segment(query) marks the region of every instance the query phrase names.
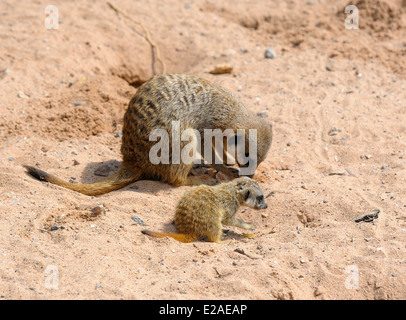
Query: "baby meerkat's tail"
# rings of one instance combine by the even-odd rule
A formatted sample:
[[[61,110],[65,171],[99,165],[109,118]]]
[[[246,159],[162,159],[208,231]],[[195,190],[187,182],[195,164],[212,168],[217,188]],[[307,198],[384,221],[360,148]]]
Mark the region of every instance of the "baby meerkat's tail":
[[[185,234],[170,233],[166,233],[156,232],[148,230],[142,230],[143,235],[144,234],[158,238],[169,237],[171,237],[178,241],[185,243],[188,243],[193,242],[197,240],[197,238],[191,235]]]
[[[107,193],[111,191],[119,189],[131,183],[137,181],[141,177],[141,172],[137,170],[137,171],[130,165],[124,162],[115,174],[113,174],[106,179],[102,181],[91,184],[78,184],[67,182],[39,169],[29,166],[23,166],[27,169],[27,173],[33,177],[41,181],[45,181],[79,192],[83,194],[92,196]]]

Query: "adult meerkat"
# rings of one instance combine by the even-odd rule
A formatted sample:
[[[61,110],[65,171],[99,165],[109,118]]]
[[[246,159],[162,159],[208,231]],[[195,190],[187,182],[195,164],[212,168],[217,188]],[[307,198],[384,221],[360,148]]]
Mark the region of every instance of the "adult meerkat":
[[[75,184],[64,181],[37,168],[25,166],[29,174],[40,180],[49,182],[88,195],[100,195],[123,187],[138,180],[144,179],[159,180],[176,186],[185,185],[197,185],[203,183],[211,183],[215,181],[203,181],[197,177],[187,177],[194,163],[165,163],[154,164],[150,161],[149,154],[156,141],[150,141],[150,135],[153,130],[158,128],[171,132],[173,121],[178,121],[180,125],[180,132],[189,129],[197,130],[203,139],[205,129],[218,129],[222,130],[231,129],[235,132],[239,129],[245,129],[244,141],[247,151],[250,139],[249,129],[256,129],[257,135],[257,152],[256,156],[257,164],[261,163],[265,158],[272,142],[272,127],[265,119],[258,117],[246,109],[240,100],[231,91],[196,76],[174,74],[156,75],[141,86],[131,100],[124,116],[122,143],[121,150],[123,161],[118,171],[102,181],[90,184]],[[211,166],[217,170],[226,170],[233,172],[231,168],[223,164],[215,164]],[[188,142],[180,141],[181,150]],[[172,147],[168,153],[172,154]],[[236,133],[236,142],[238,137]]]
[[[234,226],[249,230],[254,230],[255,228],[253,224],[245,222],[235,217],[240,206],[246,206],[257,209],[263,209],[267,208],[262,187],[255,181],[248,177],[240,177],[230,182],[221,184],[214,186],[203,185],[194,187],[185,193],[177,204],[174,222],[178,233],[170,233],[156,232],[148,230],[143,230],[142,233],[155,237],[160,238],[168,236],[185,243],[192,242],[205,237],[209,242],[222,242],[222,225]]]

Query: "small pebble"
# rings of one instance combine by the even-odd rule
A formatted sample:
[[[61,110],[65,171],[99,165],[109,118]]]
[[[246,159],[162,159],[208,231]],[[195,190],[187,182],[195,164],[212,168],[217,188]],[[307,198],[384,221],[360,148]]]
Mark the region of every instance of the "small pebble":
[[[76,101],[74,101],[73,104],[75,106],[79,106],[84,104],[87,102],[78,100]]]
[[[9,161],[13,161],[15,159],[13,157],[9,157]]]
[[[268,112],[269,114],[268,110],[261,110],[261,111],[257,113],[257,116],[263,118],[267,118],[268,116]]]
[[[337,128],[333,127],[328,133],[329,136],[333,136],[338,134],[340,132]]]
[[[143,219],[136,215],[132,215],[131,219],[139,225],[143,226],[144,224],[144,223]]]
[[[4,68],[6,69],[0,70],[0,80],[4,78],[10,71],[8,68]]]
[[[233,69],[233,68],[230,64],[226,63],[222,63],[224,64],[218,64],[214,69],[209,72],[211,74],[220,74],[231,73]]]
[[[328,203],[328,201],[327,200],[323,200],[323,203]]]
[[[106,212],[104,206],[101,204],[91,209],[91,212],[95,215],[105,214]]]
[[[272,49],[268,48],[267,50],[266,48],[265,54],[265,58],[268,59],[274,59],[276,58],[276,54]]]
[[[122,130],[121,130],[117,132],[115,136],[116,137],[122,137],[123,135],[123,134]]]
[[[52,225],[54,226],[51,226],[51,231],[54,231],[59,229],[60,227],[56,225]]]
[[[71,79],[70,81],[69,79],[68,88],[69,88],[75,83],[75,79]]]

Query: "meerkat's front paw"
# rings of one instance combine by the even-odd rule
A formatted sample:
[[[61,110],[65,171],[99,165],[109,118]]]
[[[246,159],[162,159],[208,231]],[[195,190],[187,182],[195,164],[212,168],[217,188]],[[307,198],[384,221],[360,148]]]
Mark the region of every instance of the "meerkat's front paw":
[[[245,223],[243,227],[244,229],[249,230],[255,230],[256,226],[251,223]]]
[[[239,176],[240,174],[240,170],[232,167],[227,167],[223,170],[227,171],[232,174],[236,176]]]
[[[218,173],[221,172],[225,174],[234,178],[241,176],[238,174],[240,173],[239,169],[234,168],[226,165],[224,164],[211,164],[211,167],[217,171]]]
[[[209,168],[210,166],[208,164],[202,163],[198,163],[200,164],[195,164],[193,165],[193,169]]]

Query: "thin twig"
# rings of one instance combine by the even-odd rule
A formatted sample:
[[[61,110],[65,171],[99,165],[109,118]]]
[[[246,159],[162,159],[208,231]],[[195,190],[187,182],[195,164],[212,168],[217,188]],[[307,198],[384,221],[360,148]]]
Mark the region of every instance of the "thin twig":
[[[255,260],[260,258],[252,256],[251,255],[246,253],[243,249],[238,248],[237,247],[234,251],[241,254],[246,256],[251,259],[254,259]]]
[[[111,2],[107,1],[107,3],[112,9],[118,13],[119,13],[134,23],[140,26],[143,30],[144,31],[146,40],[148,41],[152,48],[153,52],[153,59],[152,66],[154,75],[156,74],[155,67],[155,62],[154,49],[156,56],[157,60],[161,63],[162,67],[162,73],[165,74],[166,72],[166,66],[165,64],[160,57],[159,50],[157,46],[153,41],[148,30],[144,25],[142,22],[139,22],[135,20],[119,9],[114,5]]]

